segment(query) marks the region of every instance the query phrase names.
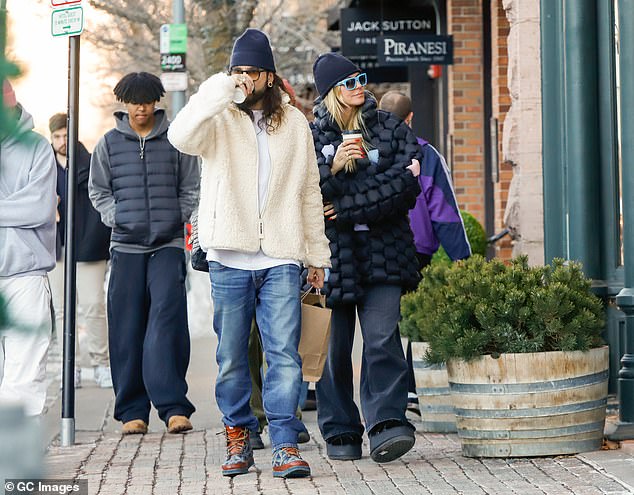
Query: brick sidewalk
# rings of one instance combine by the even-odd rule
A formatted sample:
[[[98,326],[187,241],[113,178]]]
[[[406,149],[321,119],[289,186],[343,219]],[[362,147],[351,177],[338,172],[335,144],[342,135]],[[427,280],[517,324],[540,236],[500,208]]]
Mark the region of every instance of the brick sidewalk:
[[[313,477],[309,479],[281,480],[272,477],[268,436],[263,436],[268,449],[255,451],[256,466],[247,474],[231,479],[222,476],[220,470],[225,454],[220,414],[213,399],[213,381],[217,370],[213,355],[216,339],[207,337],[193,340],[191,365],[188,372],[189,396],[198,409],[192,418],[195,430],[185,435],[169,435],[153,410],[150,419],[150,433],[144,436],[120,436],[121,425],[112,418],[113,391],[98,389],[89,379],[77,393],[77,422],[76,445],[64,449],[52,443],[46,457],[46,467],[51,478],[86,478],[90,495],[244,495],[375,494],[448,495],[452,494],[547,495],[634,494],[634,477],[634,449],[592,452],[585,455],[538,458],[496,459],[473,459],[462,457],[457,435],[418,433],[415,448],[399,460],[386,464],[376,464],[369,457],[366,439],[364,457],[358,461],[330,461],[325,454],[325,446],[317,427],[315,411],[306,412],[303,419],[311,435],[310,443],[300,446],[303,457],[310,463]],[[49,437],[53,439],[59,420],[59,402],[54,402],[45,419],[50,426]],[[59,370],[52,368],[50,378],[59,377]],[[59,393],[58,383],[52,383],[50,390]],[[411,416],[412,423],[419,427],[421,423]]]
[[[360,461],[330,461],[325,454],[325,446],[318,433],[314,422],[308,422],[312,441],[302,446],[303,457],[311,464],[313,478],[289,480],[274,479],[271,473],[269,448],[255,452],[256,467],[247,474],[232,479],[221,476],[220,465],[224,459],[224,437],[213,430],[196,430],[185,435],[170,435],[166,433],[150,433],[144,436],[124,436],[114,433],[77,432],[77,445],[70,448],[51,446],[46,462],[50,477],[59,478],[88,478],[90,495],[188,495],[192,494],[245,495],[254,493],[267,495],[290,494],[297,495],[320,494],[430,494],[435,495],[466,494],[577,495],[634,493],[631,488],[581,456],[506,459],[470,459],[461,456],[457,435],[429,434],[418,432],[415,448],[403,458],[388,464],[375,464],[366,453]]]

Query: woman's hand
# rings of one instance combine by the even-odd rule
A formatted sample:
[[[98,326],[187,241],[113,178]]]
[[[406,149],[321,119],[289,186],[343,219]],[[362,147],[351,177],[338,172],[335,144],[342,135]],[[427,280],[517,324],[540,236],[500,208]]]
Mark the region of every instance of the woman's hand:
[[[334,175],[344,169],[345,165],[349,160],[365,158],[365,152],[361,144],[360,140],[346,140],[338,147],[334,156],[332,165],[331,166],[331,173]]]
[[[230,76],[234,81],[236,88],[240,88],[244,93],[247,98],[253,91],[255,86],[255,85],[253,80],[248,76],[244,74],[235,74]]]
[[[333,205],[332,203],[325,203],[323,207],[324,211],[324,216],[325,216],[327,220],[335,220],[337,216]]]
[[[307,282],[314,288],[319,289],[323,288],[324,284],[325,273],[323,268],[308,267]]]

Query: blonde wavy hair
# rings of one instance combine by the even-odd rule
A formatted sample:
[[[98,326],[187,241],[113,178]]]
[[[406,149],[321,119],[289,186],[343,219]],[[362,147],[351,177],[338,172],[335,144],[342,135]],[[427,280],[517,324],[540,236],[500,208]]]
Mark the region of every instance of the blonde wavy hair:
[[[361,130],[363,137],[362,146],[367,154],[371,146],[366,140],[367,132],[367,128],[364,121],[361,106],[353,107],[348,119],[345,119],[346,110],[349,108],[343,101],[341,94],[341,87],[336,86],[326,94],[323,100],[323,103],[333,120],[339,127],[342,131],[349,130]],[[344,168],[345,172],[354,172],[356,169],[356,159],[349,159]]]

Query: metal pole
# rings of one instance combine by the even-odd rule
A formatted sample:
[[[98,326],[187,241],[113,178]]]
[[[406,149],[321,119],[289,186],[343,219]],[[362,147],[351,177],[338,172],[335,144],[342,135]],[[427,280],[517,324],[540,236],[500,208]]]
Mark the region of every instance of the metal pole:
[[[563,122],[564,111],[562,61],[563,44],[562,35],[563,28],[562,13],[562,1],[542,0],[540,6],[541,28],[542,100],[543,184],[544,220],[544,252],[546,264],[556,257],[565,257],[566,252],[565,247],[567,238],[565,216],[565,205],[567,196],[563,174],[565,160],[563,152],[566,137]]]
[[[615,33],[615,17],[613,2],[597,2],[598,48],[598,72],[599,96],[598,107],[600,123],[598,127],[601,182],[602,186],[600,208],[602,225],[604,226],[600,241],[602,245],[602,265],[603,279],[615,278],[612,274],[620,263],[620,250],[618,205],[619,189],[618,166],[618,127],[616,81],[616,63],[614,39]],[[615,295],[620,288],[610,287],[610,295]]]
[[[620,54],[619,66],[621,90],[620,108],[621,112],[622,160],[621,164],[622,184],[623,236],[624,266],[625,280],[624,287],[616,297],[616,303],[625,314],[625,353],[621,359],[621,368],[619,372],[619,422],[605,430],[609,439],[616,440],[634,439],[634,217],[634,117],[631,112],[634,99],[634,0],[619,0],[618,5],[619,12]]]
[[[186,98],[186,91],[175,91],[171,93],[171,100],[172,118],[185,106]],[[185,24],[185,17],[184,0],[173,0],[173,22],[177,24]]]
[[[602,280],[605,288],[604,299],[616,296],[623,286],[622,270],[616,269],[622,263],[619,218],[619,204],[620,192],[618,144],[618,124],[615,43],[615,5],[611,2],[597,2],[598,50],[599,113],[598,140],[600,158],[601,190],[599,208],[601,215],[602,232],[597,234],[600,240],[602,255]],[[619,321],[624,317],[614,304],[606,304],[606,324],[604,337],[609,345],[609,372],[608,393],[616,395],[618,391],[618,374],[622,354],[620,334],[623,332]],[[595,288],[600,281],[594,280]]]
[[[76,296],[76,271],[74,242],[75,220],[75,203],[77,184],[77,171],[76,162],[78,143],[79,70],[80,54],[80,36],[70,36],[69,41],[69,69],[67,145],[68,153],[67,176],[67,199],[66,212],[64,294],[64,333],[63,356],[63,378],[61,436],[61,445],[65,447],[73,445],[75,441],[75,391],[74,387],[76,314],[75,310]]]
[[[564,59],[565,81],[565,106],[564,122],[567,136],[565,144],[567,167],[566,181],[568,189],[569,242],[568,247],[569,259],[582,261],[585,275],[595,280],[602,279],[600,243],[596,237],[601,230],[600,210],[596,200],[600,193],[599,148],[596,136],[598,125],[597,29],[595,0],[566,0],[564,4],[564,31],[565,55]]]

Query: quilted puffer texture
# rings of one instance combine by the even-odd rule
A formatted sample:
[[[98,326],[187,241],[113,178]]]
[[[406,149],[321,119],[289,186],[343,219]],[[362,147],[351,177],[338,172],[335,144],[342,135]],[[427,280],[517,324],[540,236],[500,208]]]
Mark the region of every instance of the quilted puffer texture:
[[[408,211],[413,206],[420,191],[418,181],[407,168],[413,158],[422,159],[422,151],[411,129],[401,120],[389,113],[377,109],[376,100],[367,92],[362,111],[367,130],[366,140],[379,158],[373,163],[367,158],[356,160],[356,172],[348,173],[342,171],[333,176],[330,172],[334,151],[342,143],[341,131],[321,102],[314,108],[315,119],[311,126],[320,175],[320,185],[324,201],[334,204],[336,220],[326,220],[326,234],[330,243],[332,268],[326,288],[328,305],[356,303],[362,295],[364,285],[385,284],[399,285],[405,291],[414,289],[420,281],[413,238],[408,219]]]

